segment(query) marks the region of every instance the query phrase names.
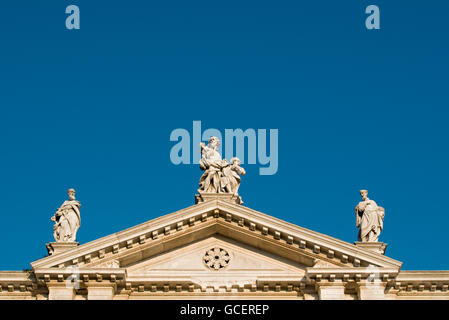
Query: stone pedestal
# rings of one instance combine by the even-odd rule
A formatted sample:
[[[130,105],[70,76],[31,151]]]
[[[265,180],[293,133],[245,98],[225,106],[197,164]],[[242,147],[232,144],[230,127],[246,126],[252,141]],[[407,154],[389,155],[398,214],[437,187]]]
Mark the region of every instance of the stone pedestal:
[[[345,298],[345,287],[344,283],[340,282],[318,282],[317,284],[316,282],[316,287],[318,294],[320,300],[344,300]]]
[[[381,254],[385,254],[387,244],[382,242],[354,242],[354,244],[358,247],[375,252]]]
[[[240,196],[227,193],[202,193],[195,195],[195,204],[196,204],[213,200],[220,200],[229,202],[237,204],[243,204],[243,202]]]
[[[49,255],[53,255],[61,253],[69,250],[78,246],[80,244],[77,242],[53,242],[46,244],[46,247]]]

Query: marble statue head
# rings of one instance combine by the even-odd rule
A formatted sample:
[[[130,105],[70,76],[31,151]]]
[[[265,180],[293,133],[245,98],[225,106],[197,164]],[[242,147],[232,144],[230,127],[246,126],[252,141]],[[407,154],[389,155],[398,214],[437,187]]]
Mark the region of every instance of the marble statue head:
[[[216,150],[220,145],[220,143],[219,139],[215,136],[211,136],[209,139],[208,143],[208,147],[209,147]]]
[[[368,190],[360,190],[360,194],[362,198],[362,200],[365,200],[363,201],[367,200],[368,196]]]
[[[75,190],[73,188],[69,188],[67,192],[69,196],[69,200],[75,200]]]

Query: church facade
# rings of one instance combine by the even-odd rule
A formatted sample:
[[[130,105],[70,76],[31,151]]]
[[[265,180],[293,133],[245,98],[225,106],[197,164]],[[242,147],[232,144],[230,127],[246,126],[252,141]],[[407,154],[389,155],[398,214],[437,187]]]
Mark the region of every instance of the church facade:
[[[24,272],[0,271],[0,299],[174,299],[382,299],[449,299],[449,271],[401,271],[401,263],[384,255],[384,243],[348,243],[286,222],[235,203],[230,198],[217,195],[216,197],[123,231],[80,245],[73,243],[53,243],[52,255],[31,263],[32,270]]]
[[[449,271],[401,271],[402,263],[385,255],[386,244],[377,240],[383,226],[384,209],[368,198],[366,189],[361,191],[362,200],[356,207],[357,225],[359,229],[359,241],[350,243],[286,222],[244,206],[237,192],[244,171],[238,159],[233,159],[230,164],[217,153],[217,142],[211,138],[208,146],[203,145],[200,166],[203,171],[195,205],[96,240],[80,245],[76,241],[76,232],[80,225],[80,204],[75,198],[75,190],[69,189],[69,199],[63,203],[53,217],[55,241],[47,245],[49,255],[32,263],[29,271],[0,271],[0,299],[65,300],[94,300],[99,299],[118,300],[167,299],[279,299],[310,300],[324,299],[355,300],[378,299],[402,300],[413,299],[449,299]]]

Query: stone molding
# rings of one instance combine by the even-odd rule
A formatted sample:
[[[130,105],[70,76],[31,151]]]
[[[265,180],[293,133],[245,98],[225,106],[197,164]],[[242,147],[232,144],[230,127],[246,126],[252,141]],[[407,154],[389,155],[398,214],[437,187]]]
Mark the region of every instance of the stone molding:
[[[359,299],[381,299],[383,292],[385,299],[404,299],[408,297],[432,299],[449,299],[449,271],[402,271],[397,274],[395,270],[386,268],[380,271],[380,281],[367,285],[367,280],[371,272],[365,268],[349,268],[343,269],[335,268],[319,269],[307,268],[306,277],[258,277],[255,283],[243,283],[226,286],[203,286],[193,281],[191,277],[143,277],[127,276],[126,269],[108,268],[110,269],[99,268],[97,269],[80,269],[80,290],[86,290],[86,300],[89,288],[103,290],[99,297],[91,294],[91,298],[99,299],[107,293],[110,298],[113,291],[113,298],[152,297],[166,297],[183,296],[187,299],[194,297],[223,296],[229,295],[235,298],[258,294],[254,297],[274,296],[304,299],[314,294],[323,299],[331,299],[330,294],[341,294],[342,285],[345,289],[352,286],[356,291]],[[63,299],[69,296],[75,298],[76,291],[64,290],[67,278],[73,274],[73,270],[54,268],[49,268],[31,272],[0,272],[0,299],[38,299],[38,295],[48,296],[52,288],[56,288],[51,298]],[[322,291],[328,288],[335,287],[337,291],[326,291],[325,296]]]
[[[59,298],[88,299],[140,299],[180,297],[188,298],[227,297],[233,298],[244,297],[307,299],[321,299],[339,298],[364,299],[421,297],[441,299],[449,299],[449,271],[400,271],[402,263],[369,248],[345,242],[292,224],[228,201],[210,200],[144,223],[128,229],[38,260],[32,263],[33,270],[25,272],[0,272],[0,298],[35,299]],[[242,244],[262,248],[267,252],[305,266],[305,274],[301,273],[297,276],[265,275],[255,275],[250,281],[238,280],[220,284],[212,284],[197,278],[174,273],[169,276],[127,275],[127,269],[131,263],[174,249],[183,244],[214,235],[218,234]],[[64,287],[67,280],[73,277],[75,268],[78,275],[80,288],[76,289]],[[374,267],[376,274],[374,281],[370,280]],[[381,242],[376,248],[383,247]]]
[[[355,245],[358,247],[368,250],[384,255],[387,247],[387,244],[382,242],[354,242],[354,246]]]
[[[77,242],[52,242],[47,244],[46,243],[46,247],[49,255],[56,255],[64,252],[77,247],[80,244]]]
[[[62,266],[66,267],[77,264],[90,264],[92,259],[102,260],[106,254],[119,254],[132,248],[170,235],[210,220],[225,222],[232,224],[236,224],[246,232],[259,232],[267,238],[285,243],[300,252],[307,252],[310,256],[334,262],[343,266],[351,265],[355,266],[372,264],[377,266],[401,268],[402,263],[374,252],[359,248],[352,244],[296,226],[242,206],[222,201],[208,201],[150,221],[124,231],[85,244],[57,255],[50,256],[31,263],[33,268]]]

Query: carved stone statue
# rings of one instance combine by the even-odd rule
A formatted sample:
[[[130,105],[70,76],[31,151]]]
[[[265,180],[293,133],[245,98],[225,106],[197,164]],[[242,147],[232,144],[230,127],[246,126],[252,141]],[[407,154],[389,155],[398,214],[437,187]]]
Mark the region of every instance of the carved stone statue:
[[[54,233],[54,237],[56,242],[76,242],[76,234],[80,226],[80,207],[81,205],[79,201],[75,200],[75,189],[69,189],[68,192],[69,200],[64,201],[64,202],[51,219],[55,223],[53,227]]]
[[[220,186],[220,182],[222,174],[221,171],[222,168],[225,163],[222,159],[220,153],[217,151],[220,144],[219,138],[215,137],[210,137],[207,147],[204,143],[200,143],[200,149],[202,156],[200,160],[200,168],[205,171],[200,180],[199,186],[200,185],[198,192],[219,193],[221,189]]]
[[[231,164],[226,159],[222,159],[218,149],[220,142],[218,138],[214,136],[210,138],[207,147],[204,143],[200,143],[200,149],[202,156],[200,160],[200,167],[204,172],[200,179],[198,192],[201,194],[206,193],[224,193],[231,194],[237,197],[242,175],[246,174],[245,170],[240,165],[240,160],[236,157],[231,159]]]
[[[360,190],[360,194],[363,200],[357,205],[355,209],[356,217],[356,225],[359,229],[358,237],[358,241],[363,242],[377,242],[380,234],[383,228],[383,220],[385,215],[385,211],[383,207],[377,206],[376,202],[368,198],[368,190]]]
[[[238,190],[240,185],[241,179],[240,175],[245,175],[246,171],[240,166],[240,159],[236,157],[231,159],[231,165],[225,159],[224,167],[222,168],[223,176],[221,180],[221,188],[226,192],[234,194],[236,197],[238,194]]]

